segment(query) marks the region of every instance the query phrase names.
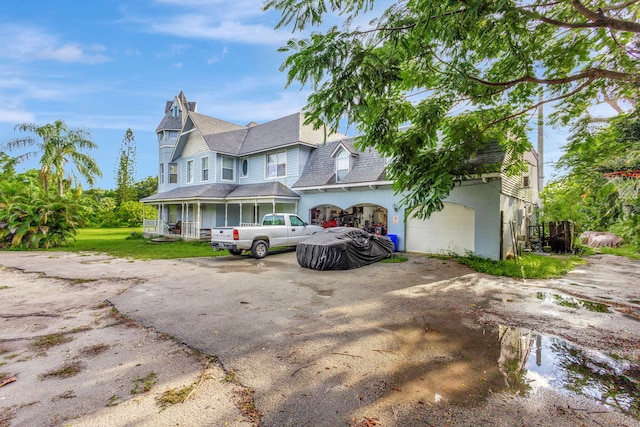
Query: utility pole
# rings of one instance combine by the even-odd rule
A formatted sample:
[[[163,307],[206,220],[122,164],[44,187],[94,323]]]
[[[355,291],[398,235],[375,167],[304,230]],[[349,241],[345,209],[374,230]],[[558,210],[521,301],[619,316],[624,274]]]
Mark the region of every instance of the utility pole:
[[[539,97],[538,116],[537,141],[538,165],[538,192],[542,191],[544,183],[544,115],[542,102],[543,100],[543,93],[540,93]]]

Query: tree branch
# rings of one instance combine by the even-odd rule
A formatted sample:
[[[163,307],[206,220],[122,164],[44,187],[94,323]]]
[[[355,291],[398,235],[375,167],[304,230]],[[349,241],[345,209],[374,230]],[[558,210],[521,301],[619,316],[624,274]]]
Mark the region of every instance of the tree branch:
[[[493,82],[485,80],[472,76],[468,76],[469,79],[487,86],[508,88],[524,82],[534,83],[548,85],[564,84],[586,79],[606,78],[607,79],[626,82],[640,82],[640,75],[634,74],[623,73],[615,71],[595,68],[590,68],[582,72],[562,78],[552,79],[543,79],[525,75],[515,80],[504,82]]]
[[[580,0],[572,0],[572,5],[576,11],[591,21],[598,26],[607,27],[617,30],[638,33],[640,33],[640,23],[615,19],[605,16],[602,9],[597,12],[592,11],[581,3]]]
[[[482,130],[477,133],[471,138],[472,140],[477,138],[481,135],[488,129],[498,124],[512,119],[524,114],[528,111],[535,109],[545,104],[565,99],[581,91],[592,83],[596,78],[592,78],[576,88],[572,91],[554,98],[547,99],[539,102],[535,104],[517,112],[512,114],[493,121],[487,124]]]
[[[629,6],[634,4],[638,2],[640,0],[630,0],[628,1],[620,4],[603,7],[602,10],[606,11],[621,10],[626,8]]]

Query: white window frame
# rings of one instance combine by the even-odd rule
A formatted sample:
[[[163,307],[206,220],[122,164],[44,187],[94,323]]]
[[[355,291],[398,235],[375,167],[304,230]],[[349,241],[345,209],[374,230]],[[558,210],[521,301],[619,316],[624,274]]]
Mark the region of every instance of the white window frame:
[[[179,134],[179,131],[171,130],[169,131],[167,131],[168,137],[168,139],[177,139]]]
[[[224,181],[231,182],[235,181],[235,172],[236,164],[235,159],[231,157],[227,157],[223,156],[222,158],[221,156],[221,180]],[[229,171],[229,168],[224,166],[225,160],[230,160],[232,165],[231,172],[232,176],[231,179],[226,178],[224,177],[225,171],[225,170]]]
[[[245,157],[240,159],[240,178],[247,178],[249,174],[249,159]],[[247,169],[246,174],[243,167],[243,166],[245,163],[246,161]]]
[[[201,180],[204,182],[209,180],[209,164],[210,166],[209,156],[203,156],[201,159]],[[205,164],[206,161],[206,166]]]
[[[274,179],[283,178],[287,176],[287,151],[285,150],[266,155],[265,166],[265,179]],[[284,167],[284,171],[282,175],[280,173],[280,167],[282,164]],[[275,174],[271,172],[275,172]]]
[[[335,157],[335,168],[336,182],[340,182],[347,176],[350,171],[351,162],[350,155],[346,150],[342,149]],[[341,177],[340,171],[347,171]]]
[[[164,171],[164,163],[160,163],[160,171],[159,169],[160,183],[163,184],[164,184],[165,180]]]
[[[188,160],[186,163],[186,183],[190,184],[193,183],[194,177],[194,160]]]
[[[176,163],[169,163],[169,184],[177,184],[178,182],[178,164]],[[172,177],[174,177],[174,181],[172,183]]]

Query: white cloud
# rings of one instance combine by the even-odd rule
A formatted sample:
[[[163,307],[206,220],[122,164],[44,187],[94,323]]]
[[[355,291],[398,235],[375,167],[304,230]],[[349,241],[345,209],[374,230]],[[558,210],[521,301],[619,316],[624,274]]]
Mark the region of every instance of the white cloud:
[[[225,46],[222,51],[219,55],[216,55],[211,57],[207,60],[207,64],[210,64],[217,63],[223,60],[229,52],[229,51]]]
[[[72,62],[93,64],[108,61],[109,57],[101,53],[106,50],[104,46],[100,45],[92,45],[87,47],[83,47],[76,43],[60,43],[55,35],[49,34],[36,27],[27,25],[5,24],[3,33],[10,35],[10,42],[5,45],[3,52],[8,58],[16,59],[25,62],[36,60],[53,60],[67,63]]]
[[[186,95],[197,102],[199,111],[203,114],[244,125],[251,121],[264,122],[283,117],[300,111],[304,106],[309,93],[300,91],[281,92],[265,99],[251,98],[251,90],[246,86],[240,85],[243,89],[241,93],[230,90],[212,93]]]
[[[0,112],[0,122],[5,123],[10,123],[14,124],[21,123],[31,123],[35,121],[33,113],[27,111],[23,111],[17,110],[15,111],[3,109]]]
[[[173,16],[168,20],[162,21],[154,20],[148,23],[148,32],[166,34],[180,37],[215,40],[249,44],[282,45],[289,39],[289,35],[262,24],[246,24],[235,20],[217,21],[200,14],[183,15]]]
[[[191,46],[187,44],[179,44],[175,43],[170,45],[167,50],[160,52],[156,53],[156,58],[171,58],[182,54],[186,52],[191,49]]]

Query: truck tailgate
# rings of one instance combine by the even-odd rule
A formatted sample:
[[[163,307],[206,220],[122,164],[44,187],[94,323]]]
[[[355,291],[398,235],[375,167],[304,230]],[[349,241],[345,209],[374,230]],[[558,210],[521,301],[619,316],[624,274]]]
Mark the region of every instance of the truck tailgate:
[[[233,240],[233,227],[226,227],[224,228],[213,228],[211,234],[211,240],[214,241],[219,240],[228,241]]]

